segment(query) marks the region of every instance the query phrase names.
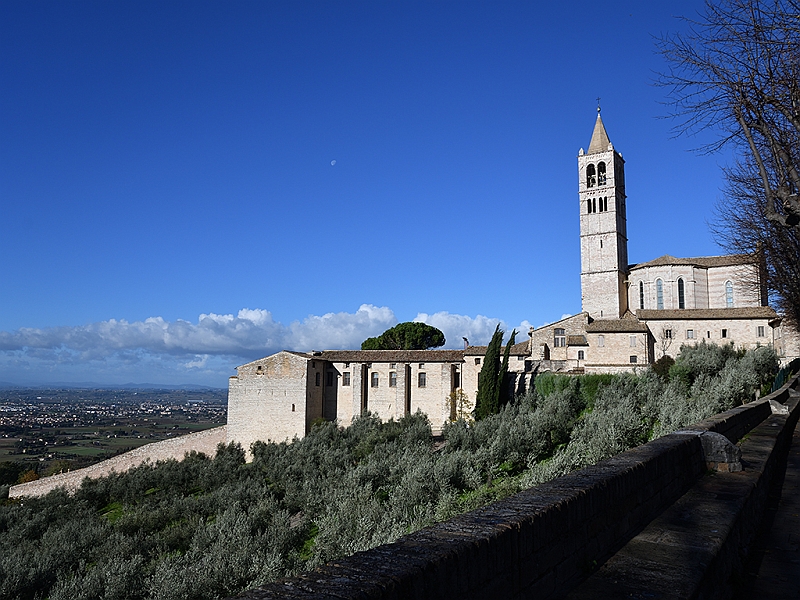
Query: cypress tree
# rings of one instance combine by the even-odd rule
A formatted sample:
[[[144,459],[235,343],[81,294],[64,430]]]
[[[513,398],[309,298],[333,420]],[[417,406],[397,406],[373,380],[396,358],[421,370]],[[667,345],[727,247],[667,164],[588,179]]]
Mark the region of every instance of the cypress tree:
[[[503,332],[498,324],[485,353],[484,360],[479,376],[478,389],[476,400],[475,413],[476,420],[480,420],[491,414],[496,413],[498,408],[497,399],[497,375],[500,368],[500,350],[502,343]]]
[[[507,404],[510,399],[510,395],[508,389],[508,370],[510,351],[515,342],[516,331],[512,329],[512,332],[504,352],[502,363],[497,376],[497,387],[496,391],[497,399],[496,403],[497,409],[495,412],[499,412],[499,408]]]

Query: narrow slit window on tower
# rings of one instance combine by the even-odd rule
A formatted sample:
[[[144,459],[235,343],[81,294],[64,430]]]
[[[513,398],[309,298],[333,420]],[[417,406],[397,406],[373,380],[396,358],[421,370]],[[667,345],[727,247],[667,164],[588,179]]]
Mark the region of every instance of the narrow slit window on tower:
[[[643,310],[644,308],[644,288],[643,281],[639,281],[639,308]]]
[[[661,279],[657,279],[656,282],[657,305],[657,309],[661,310],[664,308],[663,293],[663,283]]]
[[[731,308],[734,306],[733,293],[733,286],[730,280],[725,283],[726,305],[727,308]]]
[[[678,278],[677,282],[678,290],[678,297],[679,309],[685,309],[685,299],[684,286],[684,282],[682,278]]]
[[[598,177],[598,186],[602,186],[606,185],[606,164],[603,162],[599,162],[597,167]]]
[[[593,198],[592,201],[592,212],[595,213],[597,212],[596,201],[597,200]]]
[[[587,188],[595,187],[596,182],[596,172],[594,164],[588,164],[586,172],[586,184]]]
[[[603,209],[604,211],[608,211],[608,200],[607,196],[604,196],[603,200],[603,204],[604,208]]]
[[[603,241],[601,238],[600,243],[600,247],[602,250],[603,246]]]
[[[587,199],[587,214],[591,214],[591,199]]]

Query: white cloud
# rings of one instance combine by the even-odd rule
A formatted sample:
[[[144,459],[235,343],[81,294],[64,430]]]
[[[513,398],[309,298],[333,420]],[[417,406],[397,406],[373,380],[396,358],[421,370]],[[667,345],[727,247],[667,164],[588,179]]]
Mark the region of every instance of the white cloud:
[[[422,322],[438,328],[445,334],[447,348],[459,348],[463,347],[462,337],[467,337],[471,345],[484,345],[488,343],[499,323],[502,330],[507,328],[502,320],[478,315],[474,318],[468,316],[453,314],[444,311],[432,314],[420,313],[413,320],[417,322]]]
[[[75,327],[58,327],[42,329],[24,328],[11,332],[0,332],[0,351],[9,352],[21,351],[31,356],[42,356],[48,352],[56,355],[65,353],[71,357],[79,356],[86,359],[129,350],[144,350],[149,353],[181,356],[204,355],[228,355],[246,358],[268,354],[281,349],[308,350],[315,348],[339,348],[356,347],[366,338],[380,333],[398,322],[390,308],[364,304],[354,313],[329,313],[322,316],[310,316],[303,321],[285,325],[275,321],[269,311],[258,309],[242,309],[235,315],[201,314],[196,324],[182,319],[169,322],[158,316],[135,322],[114,319]]]
[[[363,339],[378,335],[399,322],[390,308],[364,304],[352,313],[343,312],[309,316],[303,320],[285,324],[275,321],[268,310],[243,308],[236,314],[200,314],[196,323],[185,320],[167,321],[160,316],[133,322],[113,319],[76,327],[26,328],[0,333],[0,380],[35,382],[58,381],[104,381],[121,383],[130,381],[176,383],[188,381],[222,386],[237,365],[285,349],[298,350],[359,348]],[[473,344],[486,344],[497,324],[508,329],[499,319],[479,315],[475,317],[439,312],[432,315],[421,313],[414,319],[440,328],[445,333],[448,348],[461,348],[463,335]]]

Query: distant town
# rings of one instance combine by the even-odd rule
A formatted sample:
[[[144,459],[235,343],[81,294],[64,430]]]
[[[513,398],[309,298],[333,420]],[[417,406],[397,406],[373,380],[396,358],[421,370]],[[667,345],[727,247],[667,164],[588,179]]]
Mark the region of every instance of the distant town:
[[[147,443],[194,432],[225,424],[227,408],[227,391],[212,389],[132,389],[8,388],[0,390],[0,471],[27,472],[32,471],[38,476],[84,467]]]

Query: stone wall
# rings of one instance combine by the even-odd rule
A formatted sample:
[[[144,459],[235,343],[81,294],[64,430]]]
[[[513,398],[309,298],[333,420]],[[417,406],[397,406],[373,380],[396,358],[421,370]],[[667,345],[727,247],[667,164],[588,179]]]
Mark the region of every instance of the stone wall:
[[[712,343],[720,345],[733,343],[736,348],[752,349],[758,346],[768,346],[773,344],[773,328],[769,326],[770,318],[735,319],[648,319],[647,324],[655,337],[656,359],[661,358],[662,354],[664,334],[666,330],[671,332],[671,341],[668,345],[666,354],[674,358],[679,354],[682,345],[692,346],[699,343]],[[759,326],[763,334],[759,336]],[[726,337],[722,337],[724,328]],[[689,338],[689,330],[693,337]]]
[[[771,415],[769,400],[787,401],[790,387],[797,387],[797,377],[779,391],[758,402],[742,406],[589,467],[531,489],[507,499],[403,537],[396,542],[338,560],[315,571],[246,592],[239,598],[250,599],[378,599],[389,598],[448,599],[535,598],[544,600],[559,597],[585,579],[592,570],[638,533],[645,525],[699,481],[707,468],[701,437],[708,430],[735,440]],[[777,438],[783,428],[771,425],[762,432]]]
[[[690,598],[719,599],[732,597],[733,591],[731,577],[734,572],[742,573],[747,549],[751,547],[765,513],[770,489],[780,477],[800,412],[800,394],[795,393],[788,400],[787,414],[772,414],[749,431],[747,439],[740,444],[741,460],[745,467],[742,471],[715,474],[701,479],[692,489],[653,521],[586,581],[570,593],[567,600],[588,600],[598,598],[657,598],[661,600]]]
[[[256,440],[281,442],[306,435],[308,418],[307,403],[310,389],[319,389],[319,403],[321,417],[322,388],[314,386],[313,381],[319,371],[311,366],[311,362],[320,363],[292,353],[284,351],[239,367],[236,376],[229,379],[228,410],[228,442],[239,442],[248,453],[251,445]],[[308,386],[310,376],[313,385]]]
[[[32,482],[12,486],[9,491],[9,498],[25,496],[41,496],[61,486],[72,494],[79,488],[84,478],[99,478],[115,472],[120,473],[146,462],[173,459],[180,460],[184,458],[185,454],[194,451],[214,457],[218,444],[226,442],[226,426],[222,426],[145,445],[88,467],[39,479]]]

